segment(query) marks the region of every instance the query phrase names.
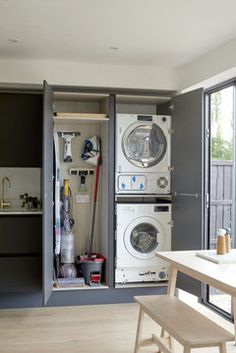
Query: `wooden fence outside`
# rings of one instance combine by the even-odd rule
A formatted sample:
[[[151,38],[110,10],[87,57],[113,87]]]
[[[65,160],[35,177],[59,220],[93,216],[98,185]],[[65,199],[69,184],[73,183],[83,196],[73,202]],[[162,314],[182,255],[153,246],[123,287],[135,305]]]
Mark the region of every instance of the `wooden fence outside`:
[[[216,233],[218,228],[222,228],[227,227],[231,228],[232,210],[232,181],[233,161],[211,161],[211,172],[210,209],[210,247],[215,249],[216,243]]]

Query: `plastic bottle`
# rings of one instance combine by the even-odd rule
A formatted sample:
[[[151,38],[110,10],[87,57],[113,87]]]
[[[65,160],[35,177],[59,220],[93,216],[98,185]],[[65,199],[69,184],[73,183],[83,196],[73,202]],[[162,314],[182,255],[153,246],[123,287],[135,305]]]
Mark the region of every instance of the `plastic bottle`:
[[[217,234],[217,255],[224,255],[226,253],[226,249],[225,238],[226,230],[224,229],[218,229]]]

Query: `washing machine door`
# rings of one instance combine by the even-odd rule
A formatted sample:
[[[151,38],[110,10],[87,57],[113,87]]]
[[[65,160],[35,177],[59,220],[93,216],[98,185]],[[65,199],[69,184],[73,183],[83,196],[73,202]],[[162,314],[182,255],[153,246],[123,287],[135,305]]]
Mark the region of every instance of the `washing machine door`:
[[[155,257],[155,253],[162,250],[164,246],[165,242],[165,233],[163,228],[159,222],[155,219],[151,217],[139,217],[132,221],[126,229],[124,235],[124,243],[127,250],[130,254],[137,259],[143,260],[147,260]]]
[[[152,122],[148,123],[149,122],[141,123],[135,123],[130,125],[126,130],[123,135],[122,142],[122,146],[123,152],[127,160],[135,166],[137,167],[146,168],[151,167],[159,163],[165,155],[167,147],[167,141],[164,133],[162,129],[156,124]]]

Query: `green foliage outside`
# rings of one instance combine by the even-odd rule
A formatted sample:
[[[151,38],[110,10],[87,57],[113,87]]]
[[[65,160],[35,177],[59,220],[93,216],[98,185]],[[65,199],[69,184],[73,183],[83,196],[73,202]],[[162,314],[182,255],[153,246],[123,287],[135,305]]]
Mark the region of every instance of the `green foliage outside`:
[[[216,138],[212,138],[211,141],[211,155],[213,160],[232,160],[233,158],[233,154],[232,143],[221,138],[222,137],[218,137]]]
[[[230,123],[233,130],[233,114],[227,117],[222,114],[221,107],[222,100],[221,91],[211,94],[211,123],[216,127],[216,131],[215,136],[212,136],[211,141],[211,158],[214,160],[233,160],[233,141],[226,140],[222,138],[222,131],[224,124],[224,119],[230,119]]]

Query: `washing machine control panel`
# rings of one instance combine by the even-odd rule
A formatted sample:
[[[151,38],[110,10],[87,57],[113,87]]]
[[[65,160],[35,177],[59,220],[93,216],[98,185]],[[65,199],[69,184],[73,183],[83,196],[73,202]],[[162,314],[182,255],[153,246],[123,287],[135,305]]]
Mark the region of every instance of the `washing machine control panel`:
[[[167,281],[168,279],[168,268],[166,267],[152,268],[142,268],[144,269],[137,268],[133,267],[135,268],[117,268],[116,271],[116,283],[120,283],[123,284],[127,283],[148,282],[154,282]]]
[[[170,178],[168,173],[159,173],[159,175],[153,173],[139,174],[134,174],[116,173],[116,194],[134,194],[132,193],[140,194],[170,194]]]

